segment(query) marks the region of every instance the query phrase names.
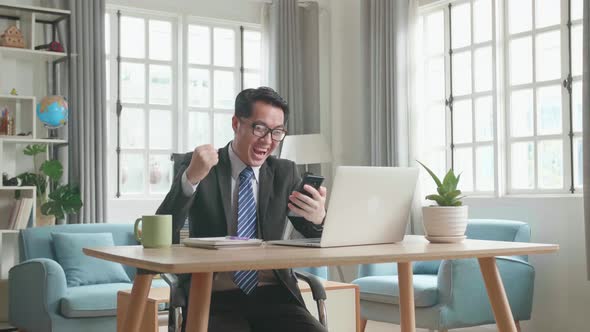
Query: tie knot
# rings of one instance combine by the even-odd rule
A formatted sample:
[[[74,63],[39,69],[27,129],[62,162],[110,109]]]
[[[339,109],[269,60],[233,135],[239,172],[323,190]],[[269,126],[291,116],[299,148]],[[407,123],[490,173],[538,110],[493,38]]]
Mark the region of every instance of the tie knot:
[[[241,172],[239,178],[240,176],[240,181],[246,181],[251,179],[254,174],[254,173],[251,167],[245,167]]]

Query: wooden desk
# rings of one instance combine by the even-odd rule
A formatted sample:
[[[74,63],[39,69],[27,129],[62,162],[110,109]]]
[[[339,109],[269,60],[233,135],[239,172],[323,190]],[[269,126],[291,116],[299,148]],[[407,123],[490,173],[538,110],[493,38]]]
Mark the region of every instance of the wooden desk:
[[[472,240],[451,244],[430,244],[421,236],[406,236],[403,242],[392,244],[330,248],[316,248],[269,246],[262,247],[219,250],[198,249],[181,246],[174,246],[162,249],[146,249],[140,246],[125,246],[98,248],[84,248],[87,255],[139,268],[148,272],[138,271],[132,290],[128,313],[123,330],[131,332],[139,331],[142,315],[154,273],[192,273],[187,324],[187,331],[196,332],[207,332],[213,272],[218,272],[253,269],[258,270],[315,266],[397,262],[400,293],[401,332],[415,332],[414,300],[412,280],[412,261],[447,259],[478,258],[480,266],[495,318],[500,332],[517,332],[501,279],[495,261],[495,256],[523,255],[553,253],[559,249],[558,245],[548,244]]]

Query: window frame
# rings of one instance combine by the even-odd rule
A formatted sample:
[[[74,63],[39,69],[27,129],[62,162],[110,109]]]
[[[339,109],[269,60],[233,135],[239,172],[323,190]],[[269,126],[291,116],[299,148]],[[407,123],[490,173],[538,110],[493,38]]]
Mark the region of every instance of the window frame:
[[[234,91],[238,93],[242,84],[243,72],[252,72],[252,69],[243,70],[241,28],[262,32],[261,24],[248,23],[187,15],[177,13],[147,10],[147,9],[107,4],[105,14],[109,16],[109,36],[109,53],[105,55],[109,65],[107,69],[109,77],[109,98],[106,99],[108,131],[107,144],[107,174],[109,178],[108,193],[112,200],[126,200],[130,201],[149,200],[161,200],[167,193],[150,192],[149,174],[150,150],[160,154],[164,153],[169,155],[174,152],[186,152],[194,148],[188,140],[188,120],[189,116],[188,97],[188,67],[206,67],[208,66],[188,64],[188,24],[194,24],[230,28],[235,32],[235,63],[233,67],[213,66],[213,28],[210,29],[211,43],[211,67],[227,71],[231,68],[234,75]],[[144,156],[144,191],[140,193],[123,193],[117,198],[117,155],[116,151],[117,129],[116,103],[117,91],[117,33],[118,29],[117,13],[120,9],[122,16],[138,17],[145,19],[145,58],[141,59],[121,57],[121,62],[143,63],[145,70],[145,104],[127,103],[122,103],[123,107],[140,108],[145,111],[145,146],[141,148],[121,148],[121,156],[124,151],[141,151]],[[168,105],[153,105],[149,103],[149,64],[164,64],[172,66],[172,103]],[[169,21],[172,23],[172,61],[153,60],[149,59],[149,19]],[[169,109],[172,113],[172,149],[150,149],[149,144],[149,116],[150,110]],[[214,101],[213,96],[213,69],[210,73],[210,108],[213,112]],[[210,117],[210,142],[213,143],[214,132],[213,117]],[[233,115],[233,108],[221,112]],[[261,85],[266,80],[261,76]],[[257,71],[261,73],[263,64]]]
[[[110,25],[110,52],[105,56],[109,62],[109,74],[110,80],[108,106],[108,136],[114,140],[107,140],[108,151],[107,156],[108,160],[109,196],[116,198],[152,199],[164,197],[165,193],[151,192],[149,180],[150,164],[150,155],[170,154],[178,149],[178,137],[172,137],[172,144],[170,149],[153,148],[149,147],[150,131],[150,115],[152,110],[165,110],[171,112],[172,119],[172,133],[178,132],[178,113],[174,110],[178,109],[178,92],[179,60],[178,27],[181,22],[181,17],[172,13],[153,11],[129,7],[108,5],[104,15],[109,15]],[[117,197],[117,159],[116,148],[117,126],[116,104],[118,79],[117,74],[117,56],[118,28],[117,11],[121,11],[121,16],[140,18],[144,20],[144,30],[145,42],[144,46],[145,56],[140,59],[121,56],[121,63],[143,64],[144,70],[144,93],[145,99],[143,103],[120,102],[124,112],[126,108],[133,108],[142,109],[144,113],[144,146],[140,148],[131,148],[121,147],[121,159],[124,152],[142,154],[144,159],[144,171],[143,192],[133,193],[126,193],[120,192],[120,197]],[[149,57],[149,20],[167,21],[171,23],[171,60],[154,60]],[[170,66],[172,79],[171,84],[172,97],[170,105],[149,104],[150,65],[163,65]]]
[[[446,169],[451,168],[455,162],[454,154],[457,148],[469,146],[472,152],[473,182],[473,189],[477,189],[476,162],[476,147],[489,144],[489,140],[482,144],[475,141],[475,99],[483,95],[489,95],[489,90],[483,93],[475,91],[475,71],[474,50],[490,43],[492,47],[492,61],[494,68],[492,73],[493,85],[492,90],[494,122],[493,126],[494,134],[493,144],[494,156],[494,192],[467,192],[469,196],[480,197],[491,197],[533,195],[564,195],[573,197],[581,192],[583,187],[575,185],[574,160],[575,140],[582,138],[582,131],[574,131],[573,118],[575,109],[570,110],[570,94],[563,84],[570,72],[571,54],[568,21],[570,13],[569,0],[560,0],[560,23],[540,28],[536,28],[536,5],[534,0],[531,7],[531,30],[510,34],[508,28],[509,22],[507,2],[502,0],[492,0],[492,41],[481,43],[474,43],[474,0],[443,0],[424,4],[417,9],[421,21],[425,22],[428,14],[440,10],[444,11],[445,49],[445,97],[448,102],[451,76],[450,69],[449,41],[451,24],[449,22],[450,14],[448,5],[455,6],[470,2],[471,16],[471,44],[453,50],[453,55],[468,50],[471,55],[471,93],[457,97],[453,96],[453,102],[470,99],[472,119],[472,143],[454,143],[451,137],[452,131],[456,129],[451,120],[451,112],[446,111]],[[538,188],[539,176],[538,141],[558,139],[562,144],[563,187],[558,189],[542,189]],[[562,127],[560,134],[550,135],[537,135],[538,128],[537,117],[537,88],[545,86],[560,86],[561,97]],[[550,31],[559,31],[560,45],[560,79],[536,82],[536,39],[538,34]],[[512,189],[511,144],[518,141],[535,142],[534,163],[535,189]],[[510,114],[511,92],[524,89],[533,89],[533,136],[519,137],[511,137],[510,126]],[[532,45],[532,82],[510,86],[510,41],[524,36],[530,36]],[[582,18],[571,19],[572,33],[574,28],[582,26]],[[581,73],[572,77],[573,84],[583,81]],[[575,187],[575,192],[571,196],[570,185]],[[426,67],[423,76],[427,78]],[[424,95],[429,94],[424,87]],[[570,128],[573,135],[570,141]],[[424,44],[427,38],[424,34]],[[574,107],[572,95],[572,108]]]
[[[510,35],[508,19],[509,9],[507,5],[503,7],[504,18],[503,22],[504,36],[504,59],[505,63],[504,86],[505,96],[504,100],[505,140],[505,166],[506,171],[505,186],[505,194],[510,195],[566,194],[571,193],[570,189],[572,176],[572,167],[573,159],[569,136],[570,126],[569,95],[562,83],[569,73],[569,48],[567,23],[568,19],[568,0],[560,0],[560,19],[558,24],[536,28],[536,1],[531,0],[531,29]],[[538,102],[537,89],[559,85],[561,94],[561,117],[562,125],[560,134],[538,135]],[[560,41],[560,77],[556,79],[543,81],[537,81],[537,74],[536,70],[537,60],[536,47],[538,34],[559,31]],[[548,189],[539,188],[539,141],[560,140],[562,147],[562,188]],[[532,142],[534,146],[534,167],[533,171],[534,185],[533,189],[516,189],[512,187],[512,144],[518,142]],[[510,119],[511,103],[511,93],[528,89],[532,90],[533,136],[511,137],[510,129],[512,124]],[[532,81],[528,83],[511,86],[510,79],[510,41],[525,37],[531,37]],[[580,76],[573,81],[582,81]],[[581,19],[576,22],[581,24]],[[581,190],[581,186],[575,189]]]

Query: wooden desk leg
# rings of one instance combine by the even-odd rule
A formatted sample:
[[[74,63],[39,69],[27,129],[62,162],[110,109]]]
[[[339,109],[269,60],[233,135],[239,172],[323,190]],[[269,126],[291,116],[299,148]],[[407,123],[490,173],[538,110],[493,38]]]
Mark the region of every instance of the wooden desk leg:
[[[496,263],[495,257],[478,258],[480,267],[486,287],[489,299],[491,304],[498,329],[501,332],[517,332],[517,330],[502,282]]]
[[[205,272],[203,273],[193,273],[191,279],[191,284],[188,307],[186,331],[189,332],[207,332],[208,328],[209,311],[210,307],[213,273],[211,272]]]
[[[414,301],[412,262],[398,262],[398,275],[400,298],[401,332],[415,332],[415,308]]]
[[[130,332],[139,332],[148,297],[153,277],[151,274],[139,274],[135,277],[132,289],[127,310],[127,315],[125,319],[123,331]]]

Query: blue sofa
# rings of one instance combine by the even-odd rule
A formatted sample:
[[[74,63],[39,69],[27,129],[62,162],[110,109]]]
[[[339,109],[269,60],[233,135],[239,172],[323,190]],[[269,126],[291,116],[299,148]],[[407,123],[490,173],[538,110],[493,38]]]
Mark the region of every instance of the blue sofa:
[[[68,233],[112,233],[115,245],[136,245],[132,224],[82,224],[80,225],[66,225],[32,228],[20,231],[20,251],[21,263],[13,267],[9,272],[9,320],[12,325],[28,332],[44,332],[48,331],[59,332],[95,332],[116,331],[117,291],[131,289],[132,283],[97,284],[74,287],[67,286],[64,270],[56,261],[51,232]],[[169,287],[162,279],[155,279],[151,287]],[[134,279],[136,269],[123,266],[130,280]]]
[[[413,266],[413,279],[417,327],[441,331],[458,328],[490,324],[495,322],[477,259],[464,259],[423,262],[415,262]],[[359,266],[359,278],[353,281],[360,289],[361,315],[363,319],[399,324],[400,320],[399,305],[399,289],[396,264],[372,264]],[[526,255],[516,257],[497,257],[497,263],[512,311],[515,321],[529,320],[531,316],[535,270],[527,261]],[[526,223],[506,220],[483,220],[470,220],[466,232],[467,238],[476,239],[521,242],[530,242],[530,228]]]

